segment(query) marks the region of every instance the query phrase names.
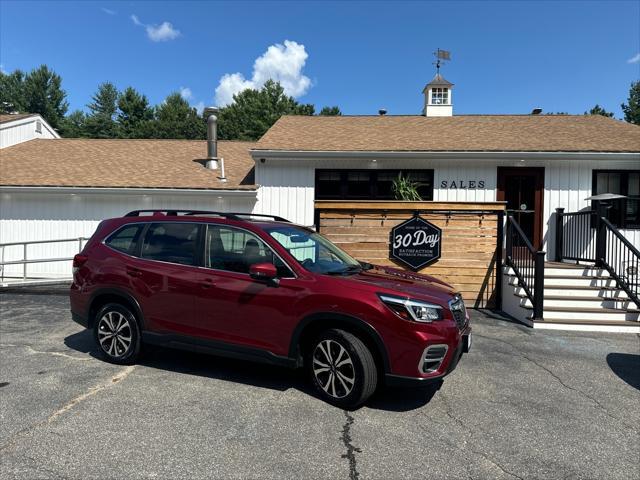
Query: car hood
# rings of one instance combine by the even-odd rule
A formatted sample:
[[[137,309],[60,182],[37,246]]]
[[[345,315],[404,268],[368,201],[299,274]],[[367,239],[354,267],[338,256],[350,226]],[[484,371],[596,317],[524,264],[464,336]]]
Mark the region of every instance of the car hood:
[[[377,290],[393,291],[395,295],[404,296],[432,302],[446,306],[451,297],[457,293],[453,287],[431,276],[409,272],[395,268],[373,265],[371,269],[362,271],[356,274],[340,277],[353,286],[358,285],[373,288]]]

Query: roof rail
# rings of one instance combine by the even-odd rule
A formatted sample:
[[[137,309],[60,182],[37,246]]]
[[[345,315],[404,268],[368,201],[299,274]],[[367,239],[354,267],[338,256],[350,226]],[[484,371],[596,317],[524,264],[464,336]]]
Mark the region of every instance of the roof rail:
[[[233,220],[241,220],[248,217],[267,218],[273,219],[275,221],[290,223],[290,221],[282,217],[274,215],[247,213],[225,212],[202,210],[191,210],[169,209],[148,209],[144,210],[135,210],[127,213],[124,217],[131,217],[140,216],[141,213],[148,213],[160,215],[174,216],[178,216],[181,214],[186,216],[191,215],[214,215]]]
[[[197,215],[202,214],[217,215],[229,219],[240,220],[240,218],[233,214],[224,212],[201,210],[191,210],[169,209],[146,209],[144,210],[135,210],[127,213],[124,217],[133,217],[138,216],[142,213],[163,214],[169,216],[179,216],[179,214],[186,215]]]
[[[270,218],[276,221],[280,222],[291,223],[290,221],[282,217],[274,215],[265,214],[247,213],[243,213],[234,212],[228,214],[231,215],[238,217],[249,217],[266,218]]]

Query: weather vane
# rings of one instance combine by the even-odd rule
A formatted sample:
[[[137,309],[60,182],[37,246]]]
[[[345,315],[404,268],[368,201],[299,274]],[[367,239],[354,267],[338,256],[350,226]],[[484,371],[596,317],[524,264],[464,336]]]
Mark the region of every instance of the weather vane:
[[[450,51],[442,50],[438,48],[436,52],[433,53],[436,58],[436,62],[432,63],[436,66],[437,72],[439,75],[439,70],[441,66],[442,62],[450,61],[451,60],[451,56]]]

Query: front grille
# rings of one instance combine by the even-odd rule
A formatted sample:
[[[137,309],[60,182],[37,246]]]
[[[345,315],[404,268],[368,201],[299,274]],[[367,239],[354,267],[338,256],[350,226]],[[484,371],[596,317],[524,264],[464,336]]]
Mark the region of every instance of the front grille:
[[[465,325],[466,321],[466,308],[462,299],[459,295],[453,299],[453,300],[449,302],[450,308],[458,329],[462,330]]]

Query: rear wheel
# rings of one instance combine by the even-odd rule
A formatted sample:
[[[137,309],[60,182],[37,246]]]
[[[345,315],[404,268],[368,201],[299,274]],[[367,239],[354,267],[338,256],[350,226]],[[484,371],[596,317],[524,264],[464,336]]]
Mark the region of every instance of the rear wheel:
[[[348,332],[337,329],[331,329],[320,334],[312,344],[308,351],[306,364],[313,384],[321,397],[328,402],[342,408],[355,408],[364,403],[375,391],[377,383],[377,371],[373,355],[365,344],[356,336]]]
[[[139,355],[140,351],[140,332],[137,320],[135,316],[129,309],[122,305],[117,303],[110,303],[103,306],[97,313],[94,324],[94,338],[103,356],[110,362],[118,364],[131,364],[135,362]]]

